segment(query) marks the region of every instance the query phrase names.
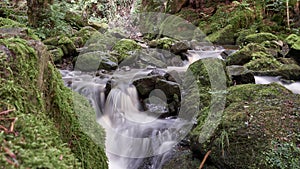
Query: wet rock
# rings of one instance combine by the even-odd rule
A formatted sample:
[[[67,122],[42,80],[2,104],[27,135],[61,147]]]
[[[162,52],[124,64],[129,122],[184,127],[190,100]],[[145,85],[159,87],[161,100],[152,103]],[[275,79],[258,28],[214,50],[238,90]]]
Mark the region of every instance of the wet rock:
[[[223,59],[228,59],[226,58],[237,51],[235,50],[227,50],[229,49],[225,50],[219,55],[221,55]]]
[[[124,66],[128,66],[134,68],[145,68],[149,66],[153,66],[159,68],[165,68],[168,66],[183,66],[183,61],[182,61],[180,56],[172,54],[171,52],[165,50],[148,48],[150,49],[143,49],[137,50],[131,53],[131,56],[125,60],[119,65]]]
[[[142,99],[143,107],[146,108],[146,104],[148,103],[149,99],[149,97],[153,95],[153,96],[157,97],[163,101],[165,102],[167,109],[167,113],[162,114],[160,118],[163,118],[171,116],[175,116],[178,114],[180,106],[181,97],[181,93],[179,84],[175,82],[166,80],[166,76],[169,80],[171,75],[165,72],[158,71],[158,73],[155,68],[154,70],[149,73],[146,77],[140,77],[133,79],[133,83],[137,89],[140,98]]]
[[[185,52],[190,49],[187,43],[180,41],[182,42],[177,42],[173,44],[171,48],[171,52],[175,54],[179,54]]]
[[[235,65],[231,65],[233,66],[227,66],[227,69],[230,76],[233,84],[236,85],[242,84],[246,84],[250,83],[255,84],[255,80],[253,72],[248,70],[248,69],[243,66]]]
[[[101,69],[107,70],[109,71],[114,70],[118,67],[117,60],[116,58],[107,53],[99,51],[95,51],[97,52],[91,52],[82,54],[78,56],[75,62],[75,70],[86,71],[95,71]]]

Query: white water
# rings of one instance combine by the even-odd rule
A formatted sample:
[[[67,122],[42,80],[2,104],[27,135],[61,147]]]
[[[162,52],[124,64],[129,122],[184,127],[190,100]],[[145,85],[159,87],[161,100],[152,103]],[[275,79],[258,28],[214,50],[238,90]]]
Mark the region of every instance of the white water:
[[[144,77],[151,72],[151,69],[130,69],[125,71],[119,70],[115,71],[113,75],[106,75],[102,78],[94,76],[93,73],[84,73],[77,71],[61,71],[63,78],[67,85],[77,92],[87,97],[90,102],[95,109],[97,114],[97,122],[104,127],[106,131],[106,152],[109,159],[109,169],[137,169],[141,167],[145,169],[159,169],[170,156],[172,148],[178,144],[186,135],[194,123],[196,114],[189,115],[190,112],[183,111],[198,110],[197,105],[186,105],[192,109],[186,110],[180,110],[179,114],[177,118],[172,118],[158,119],[158,115],[167,109],[163,106],[167,105],[166,100],[158,100],[154,97],[149,99],[152,104],[148,107],[152,110],[146,111],[142,110],[136,89],[131,80],[137,77]],[[189,62],[183,67],[169,67],[165,71],[170,71],[185,72],[188,66],[196,60],[208,57],[220,57],[221,50],[216,51],[190,51],[186,54],[189,56]],[[112,88],[106,99],[105,96],[105,85],[109,79],[114,79],[115,83],[112,84]],[[182,87],[182,101],[186,95],[190,93],[185,93]]]
[[[287,83],[282,82],[279,76],[276,77],[272,76],[255,76],[255,83],[258,84],[267,84],[272,83],[274,82],[282,85],[293,92],[293,93],[300,94],[300,82],[295,82],[287,84]]]

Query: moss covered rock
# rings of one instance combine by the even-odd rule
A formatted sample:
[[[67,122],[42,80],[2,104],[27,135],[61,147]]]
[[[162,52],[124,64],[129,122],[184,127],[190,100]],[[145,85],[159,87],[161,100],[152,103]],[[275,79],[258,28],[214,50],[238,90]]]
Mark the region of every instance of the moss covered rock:
[[[230,25],[228,25],[224,28],[210,35],[206,38],[207,40],[213,43],[224,45],[235,44],[235,40],[234,37],[235,31],[233,26],[229,24]]]
[[[282,76],[283,79],[290,80],[300,80],[300,66],[292,63],[293,64],[285,64],[281,65],[278,69],[273,70],[259,71],[254,71],[255,76],[256,75],[263,76]]]
[[[258,44],[252,43],[251,43],[247,45],[243,47],[243,48],[236,52],[226,58],[226,64],[229,65],[243,65],[247,63],[251,60],[252,60],[253,56],[257,57],[259,55],[263,55],[265,56],[269,54],[266,54],[266,48]],[[258,52],[260,53],[257,53]],[[253,55],[254,54],[256,55]]]
[[[250,70],[256,71],[260,71],[275,70],[281,67],[282,64],[274,58],[261,58],[257,59],[254,59],[249,62],[246,65],[245,63],[246,68],[248,68]]]
[[[88,26],[81,28],[79,31],[74,34],[74,37],[81,37],[83,41],[83,44],[85,44],[91,37],[96,35],[99,34],[100,34],[95,28]]]
[[[286,42],[288,43],[290,47],[290,51],[288,52],[287,56],[292,58],[296,60],[299,64],[300,62],[300,37],[294,34],[292,34],[286,38]]]
[[[138,43],[133,40],[129,39],[122,39],[116,43],[113,47],[112,49],[116,52],[118,53],[117,58],[119,63],[123,61],[125,59],[129,57],[131,55],[128,52],[136,50],[141,48],[141,46],[137,44]]]
[[[246,36],[244,41],[246,44],[251,43],[261,43],[265,41],[271,41],[276,40],[274,41],[278,40],[278,37],[275,35],[271,33],[266,33],[262,32],[262,33],[253,34]]]
[[[104,131],[96,121],[95,112],[86,110],[92,110],[87,101],[83,97],[78,103],[73,97],[73,92],[65,87],[60,74],[50,61],[50,53],[47,52],[47,48],[40,41],[32,40],[26,40],[15,37],[0,40],[0,93],[1,103],[0,112],[7,109],[14,109],[14,111],[6,116],[13,118],[18,118],[14,126],[12,133],[0,131],[1,148],[8,148],[15,155],[8,155],[4,152],[0,152],[3,158],[0,159],[1,167],[10,168],[14,165],[23,168],[93,168],[97,167],[104,168],[108,168],[106,155],[104,149]],[[84,118],[88,121],[89,130],[81,126],[88,126],[81,123],[82,114]],[[80,113],[74,109],[74,105],[81,106],[82,108]],[[5,127],[10,127],[10,121],[6,121]],[[93,137],[97,137],[97,143]],[[90,131],[94,131],[92,136]]]
[[[299,141],[299,136],[295,133],[299,133],[299,127],[300,123],[298,119],[299,117],[298,107],[300,106],[299,95],[293,94],[281,85],[273,83],[274,84],[263,85],[247,84],[234,86],[229,88],[227,97],[226,106],[220,121],[213,122],[218,126],[213,135],[207,140],[201,144],[195,144],[193,147],[194,152],[201,152],[204,154],[209,150],[211,150],[210,158],[211,162],[220,168],[273,168],[272,160],[279,159],[278,163],[284,163],[288,168],[292,166],[293,160],[297,160],[297,157],[292,155],[295,151],[291,150],[287,151],[285,155],[295,157],[292,159],[279,158],[275,155],[270,158],[265,155],[268,152],[276,153],[277,149],[271,143],[275,141],[282,143],[288,143],[295,146],[293,147],[298,149],[295,144]],[[210,120],[205,118],[210,112],[208,108],[199,116],[197,126],[192,133],[196,143],[199,139],[200,133],[203,124],[203,119]]]
[[[227,87],[230,83],[229,75],[227,73],[226,67],[224,62],[222,60],[213,58],[205,58],[207,59],[202,59],[195,62],[189,66],[188,70],[192,72],[194,76],[198,86],[200,99],[200,107],[203,108],[209,106],[212,100],[211,101],[212,95],[212,93],[216,93],[221,92],[222,94],[222,90],[226,90]]]

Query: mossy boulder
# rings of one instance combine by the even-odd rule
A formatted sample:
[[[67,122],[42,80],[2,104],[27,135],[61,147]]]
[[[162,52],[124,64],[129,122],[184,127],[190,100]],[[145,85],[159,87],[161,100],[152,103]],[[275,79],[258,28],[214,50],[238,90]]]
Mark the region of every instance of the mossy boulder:
[[[192,132],[192,136],[195,143],[192,147],[194,152],[205,154],[207,151],[211,150],[210,161],[219,168],[273,168],[272,160],[279,159],[278,163],[284,163],[289,169],[293,161],[299,157],[291,155],[296,151],[288,150],[284,156],[291,156],[295,159],[291,159],[279,158],[280,155],[270,155],[271,159],[265,155],[269,152],[277,153],[278,149],[271,144],[275,141],[282,143],[288,143],[292,145],[297,149],[296,145],[299,140],[299,127],[300,123],[298,119],[299,115],[298,108],[300,105],[299,95],[294,94],[279,84],[274,83],[265,85],[248,84],[233,86],[228,89],[226,107],[223,113],[220,121],[211,121],[218,126],[209,139],[199,144],[200,138],[204,123],[210,113],[209,109],[204,110],[200,115],[198,119],[198,124]]]
[[[260,33],[252,34],[245,37],[244,43],[248,44],[249,43],[261,43],[265,41],[273,41],[273,40],[277,41],[278,39],[279,38],[275,35],[271,33],[268,33],[262,32]]]
[[[118,53],[117,58],[119,63],[121,62],[130,56],[129,52],[132,51],[134,51],[141,48],[141,46],[137,44],[138,43],[133,40],[129,39],[122,39],[120,40],[114,45],[112,49],[114,49],[112,50]]]
[[[93,51],[95,52],[91,52],[80,54],[77,58],[75,62],[75,70],[86,71],[94,71],[102,69],[107,70],[109,71],[114,70],[118,67],[118,60],[113,56],[107,53],[99,51]]]
[[[83,41],[83,45],[84,44],[93,36],[97,36],[96,35],[100,34],[96,29],[90,26],[86,26],[82,28],[79,31],[74,34],[74,37],[81,37]]]
[[[257,59],[254,59],[249,62],[245,64],[245,67],[249,69],[250,70],[256,71],[260,71],[275,70],[281,67],[282,65],[281,63],[274,58],[261,58]]]
[[[274,70],[258,71],[254,71],[254,74],[260,76],[280,76],[284,79],[289,80],[300,80],[300,66],[292,63],[293,64],[282,64],[279,68]]]
[[[292,34],[288,36],[285,41],[289,44],[290,48],[290,50],[288,54],[287,55],[287,56],[292,58],[295,59],[300,65],[300,37],[294,34]]]
[[[218,93],[219,91],[221,94],[223,90],[226,90],[227,86],[231,83],[230,80],[229,76],[227,72],[225,64],[223,60],[212,58],[204,58],[206,59],[202,59],[195,62],[189,66],[188,71],[191,71],[197,83],[199,91],[200,103],[200,107],[201,109],[205,107],[209,106],[212,100],[210,99],[215,96],[211,94],[214,93]]]
[[[209,35],[206,39],[211,42],[214,43],[222,45],[226,45],[235,44],[235,40],[234,35],[236,30],[233,29],[235,28],[231,25],[227,25],[226,27],[216,32]]]
[[[266,48],[258,44],[254,43],[251,43],[247,45],[243,47],[243,48],[236,52],[226,58],[226,64],[229,65],[243,65],[247,63],[251,60],[252,60],[253,56],[258,57],[258,55],[262,55],[266,56],[269,54],[266,54]],[[257,53],[258,52],[260,53]]]
[[[36,40],[27,40],[21,39],[17,37],[0,39],[0,57],[2,61],[0,63],[0,95],[1,101],[0,112],[9,109],[14,109],[6,117],[18,118],[14,126],[13,133],[0,131],[1,149],[8,148],[14,155],[7,156],[7,153],[1,152],[2,157],[0,160],[1,166],[12,169],[13,165],[23,168],[93,168],[96,166],[102,168],[108,168],[107,160],[104,149],[104,129],[96,122],[95,113],[89,105],[87,100],[83,98],[78,102],[73,98],[73,92],[65,87],[60,74],[49,60],[51,55],[44,44]],[[74,109],[74,105],[83,107],[81,113]],[[10,121],[4,121],[7,128],[11,125]],[[90,130],[83,128],[87,122]],[[85,124],[81,122],[83,116],[86,120]],[[94,141],[93,137],[97,138],[98,142]],[[74,98],[81,98],[75,94]],[[91,131],[98,131],[91,134]]]
[[[62,36],[51,37],[43,41],[44,44],[53,46],[57,46],[57,48],[60,48],[63,52],[64,56],[73,56],[77,53],[75,44],[73,42],[69,37],[65,36],[62,35]]]

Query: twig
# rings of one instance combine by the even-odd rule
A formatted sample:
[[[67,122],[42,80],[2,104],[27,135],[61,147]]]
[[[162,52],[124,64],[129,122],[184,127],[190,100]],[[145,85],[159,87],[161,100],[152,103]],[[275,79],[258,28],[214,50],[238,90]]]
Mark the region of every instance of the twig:
[[[5,115],[11,112],[15,111],[15,109],[11,109],[7,110],[0,112],[0,115]]]
[[[209,150],[205,155],[200,165],[199,169],[202,169],[204,165],[204,164],[208,157],[211,152],[211,150]]]
[[[14,126],[18,118],[17,117],[11,122],[10,131],[11,132],[13,132],[14,128]]]

